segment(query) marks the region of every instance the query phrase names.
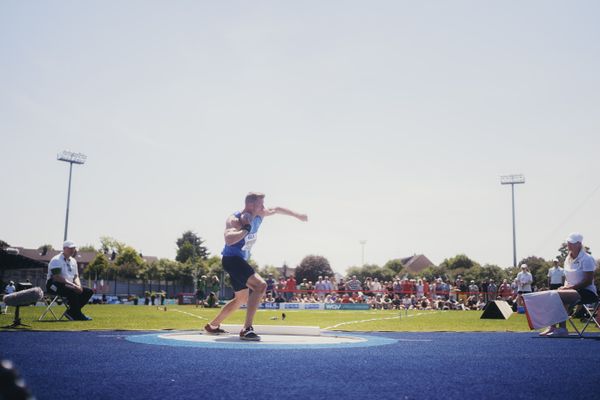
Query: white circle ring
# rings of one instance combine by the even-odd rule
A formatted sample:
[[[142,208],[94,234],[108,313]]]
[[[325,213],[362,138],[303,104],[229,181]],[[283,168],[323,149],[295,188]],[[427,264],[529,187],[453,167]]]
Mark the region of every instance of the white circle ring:
[[[126,336],[126,340],[137,343],[179,347],[195,347],[221,349],[301,349],[334,348],[365,347],[387,345],[397,343],[396,339],[367,335],[325,333],[318,336],[300,335],[288,335],[266,334],[261,335],[261,342],[241,341],[237,334],[211,335],[199,332],[188,332],[155,333],[147,334]]]

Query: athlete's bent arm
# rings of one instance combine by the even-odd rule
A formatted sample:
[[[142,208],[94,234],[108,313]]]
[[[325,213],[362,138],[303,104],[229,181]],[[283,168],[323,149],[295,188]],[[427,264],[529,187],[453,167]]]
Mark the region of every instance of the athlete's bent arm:
[[[230,216],[226,222],[226,228],[224,233],[225,243],[228,245],[232,245],[242,240],[249,232],[243,228],[238,218],[234,216]]]

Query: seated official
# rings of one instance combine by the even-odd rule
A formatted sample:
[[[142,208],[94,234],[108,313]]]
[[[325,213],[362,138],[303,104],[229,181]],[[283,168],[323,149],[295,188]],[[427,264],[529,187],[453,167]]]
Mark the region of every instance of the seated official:
[[[76,251],[76,245],[71,241],[65,241],[63,244],[63,252],[52,258],[48,267],[49,271],[46,287],[48,292],[62,296],[67,298],[69,309],[64,315],[70,320],[85,321],[92,319],[82,313],[81,309],[86,305],[93,294],[92,290],[82,286],[79,277],[77,263],[75,259]]]
[[[598,301],[597,289],[594,283],[594,272],[596,269],[596,262],[593,257],[586,252],[582,244],[583,236],[578,233],[571,233],[567,239],[567,247],[569,252],[564,262],[565,283],[564,286],[558,288],[558,292],[565,307],[569,307],[577,303],[590,304]],[[568,331],[566,327],[566,321],[560,323],[558,327],[552,326],[540,333],[541,336],[554,337],[563,337],[568,335]]]

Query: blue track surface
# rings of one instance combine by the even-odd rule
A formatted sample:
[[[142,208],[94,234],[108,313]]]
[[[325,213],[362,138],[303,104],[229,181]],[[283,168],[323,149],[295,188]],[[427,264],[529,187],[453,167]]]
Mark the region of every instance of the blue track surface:
[[[267,399],[319,398],[342,399],[469,399],[591,399],[596,397],[600,388],[600,340],[538,338],[532,333],[368,333],[369,336],[394,339],[391,344],[352,348],[273,349],[262,351],[243,349],[213,349],[205,347],[177,347],[133,342],[125,338],[141,333],[121,332],[0,332],[0,358],[12,360],[21,372],[31,390],[39,400],[50,399],[232,399],[248,398]]]

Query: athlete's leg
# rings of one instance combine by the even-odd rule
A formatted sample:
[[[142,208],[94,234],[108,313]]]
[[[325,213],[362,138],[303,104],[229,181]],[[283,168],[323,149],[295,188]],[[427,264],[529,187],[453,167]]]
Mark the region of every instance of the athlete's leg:
[[[244,304],[248,302],[249,293],[249,289],[248,288],[235,292],[234,298],[230,301],[223,307],[219,313],[209,324],[214,327],[218,327],[229,315],[240,308]]]
[[[256,273],[247,279],[246,285],[251,289],[247,301],[247,309],[246,318],[244,326],[244,329],[252,326],[254,317],[259,305],[262,298],[265,292],[267,284],[266,283],[261,276]]]

